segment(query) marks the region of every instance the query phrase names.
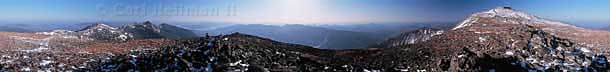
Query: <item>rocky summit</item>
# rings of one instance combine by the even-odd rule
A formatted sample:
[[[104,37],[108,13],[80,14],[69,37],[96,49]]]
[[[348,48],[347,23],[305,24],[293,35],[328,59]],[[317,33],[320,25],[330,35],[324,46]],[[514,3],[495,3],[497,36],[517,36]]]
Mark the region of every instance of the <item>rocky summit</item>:
[[[608,39],[604,37],[610,33],[606,31],[589,30],[554,21],[544,19],[515,10],[509,7],[499,7],[482,12],[475,13],[452,29],[438,36],[434,37],[429,41],[402,47],[405,48],[428,48],[434,50],[435,59],[430,60],[442,66],[439,68],[431,68],[431,70],[440,71],[486,71],[490,70],[499,71],[572,71],[588,71],[592,70],[597,71],[605,71],[607,67],[606,59],[608,46],[606,46]],[[580,33],[597,33],[595,34],[578,34]]]

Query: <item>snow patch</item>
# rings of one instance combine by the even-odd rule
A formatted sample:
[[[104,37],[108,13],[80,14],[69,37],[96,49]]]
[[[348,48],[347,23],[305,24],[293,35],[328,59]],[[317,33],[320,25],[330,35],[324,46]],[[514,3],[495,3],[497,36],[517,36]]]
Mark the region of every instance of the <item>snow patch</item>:
[[[586,48],[580,47],[582,48],[578,48],[582,51],[585,52],[590,52],[592,51]]]
[[[20,51],[29,52],[41,52],[41,51],[49,49],[50,48],[40,47],[38,48],[27,50],[22,50]]]
[[[515,54],[511,51],[507,51],[506,50],[505,55],[510,55],[511,56]]]
[[[139,56],[133,55],[129,55],[134,58],[135,58]]]
[[[433,36],[440,35],[444,33],[444,31],[437,31],[430,36]]]
[[[128,38],[126,35],[121,34],[118,38],[124,41]]]
[[[382,72],[379,70],[374,70],[364,69],[363,68],[364,72]]]
[[[240,60],[238,61],[233,63],[229,63],[229,66],[235,66],[242,62],[242,60]]]
[[[38,64],[44,66],[54,62],[55,61],[44,60],[40,63]]]
[[[472,25],[473,23],[478,21],[478,18],[475,18],[472,16],[468,18],[459,24],[457,24],[459,25],[455,27],[451,30],[456,30],[460,28],[466,27]]]
[[[478,37],[480,43],[481,42],[487,41],[487,39],[483,37]]]
[[[249,64],[244,64],[243,65],[242,60],[240,60],[238,61],[233,63],[229,63],[229,66],[238,66],[236,65],[243,66],[249,66]]]
[[[465,57],[465,55],[458,55],[458,59],[459,58]]]
[[[27,72],[31,71],[31,68],[27,67],[20,70]]]
[[[417,72],[426,72],[426,70],[424,69],[420,70],[415,71]]]

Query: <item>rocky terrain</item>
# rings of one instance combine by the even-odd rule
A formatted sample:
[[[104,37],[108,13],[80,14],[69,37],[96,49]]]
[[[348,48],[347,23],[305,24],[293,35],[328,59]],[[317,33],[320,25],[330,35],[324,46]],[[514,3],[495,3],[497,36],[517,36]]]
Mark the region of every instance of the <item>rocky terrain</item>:
[[[124,41],[138,39],[158,39],[162,38],[169,39],[194,38],[198,36],[189,30],[167,24],[160,24],[160,26],[153,24],[149,21],[145,21],[147,22],[129,24],[118,28],[114,27],[101,23],[97,23],[86,27],[80,30],[75,31],[63,30],[54,30],[50,32],[38,32],[38,34],[42,34],[49,35],[67,37],[73,37],[81,39],[89,40],[93,40],[118,41]]]
[[[0,59],[0,66],[2,66],[1,70],[12,71],[73,71],[90,70],[89,68],[93,66],[99,66],[95,61],[102,61],[121,54],[128,53],[133,50],[146,49],[154,49],[173,44],[174,40],[168,40],[174,38],[179,38],[189,36],[189,34],[185,34],[184,36],[175,36],[171,38],[167,38],[163,37],[159,38],[153,38],[133,37],[136,36],[143,36],[139,34],[131,32],[132,30],[112,27],[102,23],[96,23],[77,31],[59,30],[55,30],[51,32],[25,33],[5,32],[0,32],[0,52],[2,56]],[[170,25],[162,24],[162,26],[168,28],[161,28],[156,31],[172,32],[176,33],[164,33],[167,34],[187,33],[190,31],[183,29],[179,29]],[[147,30],[137,30],[140,31],[149,31]],[[194,35],[191,31],[190,35]]]
[[[97,27],[105,27],[99,24],[82,31],[111,35],[109,40],[92,40],[84,39],[79,36],[74,37],[54,34],[76,33],[83,32],[59,31],[48,33],[26,33],[0,32],[0,61],[1,71],[110,71],[131,72],[142,71],[147,72],[156,71],[184,71],[199,72],[203,71],[232,72],[337,72],[424,72],[428,71],[435,72],[447,71],[452,72],[508,71],[513,72],[536,71],[608,71],[608,54],[610,31],[591,30],[541,18],[507,7],[499,7],[473,14],[462,22],[450,29],[435,29],[425,28],[411,32],[407,32],[371,47],[377,48],[332,50],[317,48],[303,45],[284,43],[261,37],[239,33],[234,33],[227,35],[218,35],[193,38],[171,39],[143,39],[135,38],[122,41],[113,41],[114,36],[112,31],[121,29],[106,28],[96,31]],[[154,32],[142,32],[147,34],[160,32],[158,27],[140,28]]]
[[[590,30],[540,18],[506,7],[499,7],[483,12],[475,13],[454,28],[438,36],[433,37],[431,40],[402,47],[403,48],[428,48],[433,50],[434,59],[430,60],[442,66],[439,68],[430,70],[443,71],[447,70],[452,71],[512,71],[516,70],[521,71],[586,71],[592,70],[601,71],[606,71],[607,60],[605,59],[608,55],[607,36],[610,32],[604,31]]]
[[[390,38],[376,45],[371,46],[374,48],[393,48],[402,46],[410,44],[421,43],[419,42],[424,42],[431,39],[434,36],[442,34],[445,31],[438,29],[426,28],[422,28],[414,31],[402,33],[399,35],[395,37]]]
[[[82,70],[90,66],[94,66],[99,65],[92,62],[106,59],[116,54],[126,53],[132,50],[138,49],[157,48],[172,42],[174,42],[169,40],[161,39],[132,40],[123,42],[101,41],[94,41],[82,39],[75,37],[67,37],[47,35],[42,34],[24,33],[2,32],[0,34],[0,54],[1,56],[0,61],[1,71],[65,71]]]

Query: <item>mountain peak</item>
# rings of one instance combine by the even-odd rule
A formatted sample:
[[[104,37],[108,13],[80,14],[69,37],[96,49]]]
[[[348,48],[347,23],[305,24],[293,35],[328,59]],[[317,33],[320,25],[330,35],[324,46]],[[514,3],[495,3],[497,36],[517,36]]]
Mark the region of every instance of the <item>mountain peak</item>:
[[[465,20],[452,29],[453,30],[454,30],[465,27],[470,26],[473,24],[480,24],[479,22],[492,20],[498,22],[502,22],[502,24],[525,24],[529,25],[538,24],[550,24],[558,26],[570,26],[572,25],[565,24],[560,22],[548,20],[523,12],[516,10],[511,7],[495,7],[497,8],[490,9],[486,11],[480,12],[473,14]]]
[[[537,17],[530,15],[526,13],[515,10],[511,7],[496,7],[496,8],[488,10],[489,11],[486,11],[474,14],[477,16],[488,17],[496,17],[513,18],[530,19],[537,19]]]
[[[146,21],[144,22],[143,23],[143,24],[148,25],[152,25],[152,22],[150,21]]]
[[[77,31],[79,33],[76,35],[82,38],[88,38],[94,40],[112,40],[121,41],[125,41],[132,38],[130,37],[132,37],[130,33],[127,33],[118,29],[119,28],[112,27],[108,25],[102,23],[98,23],[91,25],[81,30]]]
[[[102,27],[108,28],[112,27],[103,23],[97,23],[92,26],[97,27]]]
[[[98,23],[91,25],[86,27],[86,28],[80,30],[80,31],[91,30],[113,30],[118,28],[116,28],[112,27],[103,23]]]

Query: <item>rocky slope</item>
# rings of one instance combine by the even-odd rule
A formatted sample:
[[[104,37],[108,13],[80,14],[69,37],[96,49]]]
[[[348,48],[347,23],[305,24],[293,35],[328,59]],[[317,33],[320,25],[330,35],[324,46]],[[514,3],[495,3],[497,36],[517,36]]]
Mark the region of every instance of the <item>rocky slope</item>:
[[[163,38],[163,36],[158,33],[160,33],[160,29],[155,25],[148,21],[145,22],[140,24],[137,23],[131,24],[121,27],[121,30],[131,33],[133,33],[135,38],[144,38],[142,39],[151,38]]]
[[[0,71],[75,71],[85,70],[91,66],[96,66],[100,65],[94,62],[106,59],[116,55],[127,53],[131,50],[155,48],[158,48],[162,46],[171,44],[174,41],[162,39],[150,39],[122,41],[106,41],[90,40],[74,37],[66,37],[62,36],[28,33],[0,32]]]
[[[108,60],[113,57],[119,55],[123,55],[132,51],[133,50],[143,50],[160,48],[163,46],[172,45],[174,41],[164,37],[162,38],[137,38],[132,35],[135,33],[127,32],[120,28],[115,28],[101,23],[97,23],[77,31],[59,30],[55,30],[51,32],[27,33],[0,32],[0,72],[5,71],[93,71],[96,66],[100,66],[99,62]],[[178,29],[175,27],[169,27],[172,25],[163,25],[165,29],[155,29],[158,30],[166,30],[165,34],[181,34],[191,32],[184,29]]]
[[[402,35],[398,38],[391,39],[379,45],[384,45],[397,46],[391,48],[404,49],[421,49],[420,53],[428,53],[432,55],[418,58],[424,59],[424,63],[428,63],[436,66],[417,68],[429,71],[605,71],[607,70],[608,44],[609,39],[607,38],[610,33],[606,31],[590,30],[555,21],[547,20],[515,10],[509,7],[499,7],[490,10],[473,14],[461,23],[456,25],[453,29],[443,31],[443,33],[432,36],[427,36],[421,37],[418,35],[425,35],[429,29],[423,29],[415,32],[405,33],[411,35]],[[402,42],[414,40],[413,38],[418,39],[424,39],[428,41]]]
[[[429,48],[434,50],[433,54],[436,59],[430,61],[436,61],[435,64],[440,64],[441,68],[431,70],[468,71],[486,71],[490,70],[505,71],[512,71],[516,70],[521,71],[558,71],[567,70],[571,71],[576,70],[589,70],[606,71],[606,62],[608,47],[606,42],[610,39],[605,38],[610,32],[604,31],[589,30],[554,21],[547,20],[518,11],[514,10],[509,7],[499,7],[483,12],[475,13],[454,28],[438,36],[434,37],[429,41],[401,47],[404,48]],[[584,33],[596,33],[594,34],[582,34]]]
[[[130,24],[126,26],[120,27],[121,30],[128,32],[133,34],[135,38],[143,39],[154,38],[166,38],[173,39],[188,38],[192,38],[197,37],[197,35],[189,30],[164,23],[165,24],[156,25],[149,21],[147,21],[140,24],[138,23]]]
[[[409,44],[413,44],[423,42],[430,40],[434,36],[442,34],[445,31],[438,29],[426,28],[422,28],[414,31],[401,33],[400,35],[393,37],[389,38],[386,40],[382,42],[381,42],[377,45],[372,46],[370,47],[379,48],[393,48],[406,45]]]
[[[117,28],[109,26],[105,24],[101,23],[95,23],[97,24],[93,24],[81,29],[81,30],[74,31],[64,30],[54,30],[50,32],[38,32],[35,34],[40,34],[54,36],[66,38],[76,38],[84,40],[89,40],[94,41],[92,40],[101,41],[126,41],[134,38],[132,33],[126,32]]]
[[[149,50],[133,51],[128,55],[117,56],[108,61],[101,62],[102,66],[92,69],[95,70],[123,71],[218,71],[222,72],[231,71],[250,71],[254,72],[275,71],[286,71],[290,72],[299,71],[306,71],[325,72],[330,71],[334,72],[339,71],[358,71],[419,71],[425,71],[424,68],[433,67],[437,65],[430,65],[426,60],[430,59],[430,50],[422,49],[402,49],[394,48],[374,49],[376,48],[362,50],[358,49],[348,50],[324,50],[301,45],[290,44],[273,41],[272,40],[244,34],[234,33],[235,34],[217,36],[205,37],[197,39],[179,40],[175,45],[153,50]],[[406,54],[411,55],[418,55],[416,56],[405,56]]]
[[[190,30],[186,29],[176,26],[164,23],[159,25],[160,33],[160,34],[166,38],[173,39],[190,38],[195,38],[199,36],[195,34],[195,33]]]

